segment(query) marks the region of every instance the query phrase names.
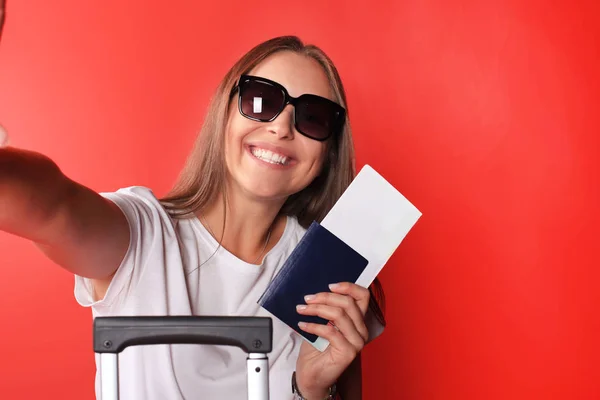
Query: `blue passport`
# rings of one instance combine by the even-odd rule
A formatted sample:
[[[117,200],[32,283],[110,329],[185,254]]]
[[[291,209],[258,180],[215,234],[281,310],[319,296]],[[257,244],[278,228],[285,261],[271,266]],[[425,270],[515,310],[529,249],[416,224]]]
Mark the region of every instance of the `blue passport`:
[[[296,305],[305,304],[304,295],[330,291],[328,285],[332,283],[345,282],[356,282],[367,266],[368,260],[324,227],[317,222],[313,222],[301,240],[267,288],[258,303],[274,316],[292,328],[319,349],[324,350],[328,343],[317,336],[303,331],[297,326],[300,321],[323,324],[330,322],[317,316],[308,316],[297,314]]]

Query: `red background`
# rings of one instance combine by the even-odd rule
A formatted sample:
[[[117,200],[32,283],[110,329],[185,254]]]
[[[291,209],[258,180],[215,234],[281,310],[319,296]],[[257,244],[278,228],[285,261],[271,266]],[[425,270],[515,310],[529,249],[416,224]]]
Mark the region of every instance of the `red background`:
[[[443,0],[362,2],[357,0],[285,2],[114,0],[9,0],[8,16],[0,52],[0,120],[10,133],[13,145],[44,152],[56,160],[69,176],[101,192],[131,185],[147,185],[162,195],[172,184],[200,126],[210,95],[221,77],[240,55],[259,42],[280,34],[296,34],[323,47],[334,59],[346,84],[360,165],[369,162],[400,189],[424,214],[381,274],[388,299],[388,330],[364,352],[365,399],[591,399],[600,397],[597,336],[600,332],[598,259],[600,116],[600,71],[599,8],[596,2],[447,1]],[[32,244],[5,234],[0,236],[0,397],[9,399],[26,398],[93,399],[93,371],[90,313],[74,303],[73,277],[45,259]]]

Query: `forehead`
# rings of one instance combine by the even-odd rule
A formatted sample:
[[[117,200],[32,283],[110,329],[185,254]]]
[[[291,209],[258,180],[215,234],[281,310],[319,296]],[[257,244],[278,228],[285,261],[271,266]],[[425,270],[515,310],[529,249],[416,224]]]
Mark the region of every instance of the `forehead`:
[[[313,94],[335,100],[326,74],[321,66],[317,61],[310,57],[286,51],[274,54],[266,59],[250,71],[249,74],[269,79],[279,83],[284,86],[293,97],[297,97],[303,94]]]

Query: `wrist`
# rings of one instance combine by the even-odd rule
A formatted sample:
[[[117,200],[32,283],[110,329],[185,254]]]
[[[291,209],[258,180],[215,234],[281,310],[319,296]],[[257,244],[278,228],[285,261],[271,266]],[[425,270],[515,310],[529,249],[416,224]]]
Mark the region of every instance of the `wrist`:
[[[327,400],[332,399],[330,396],[330,392],[329,388],[323,389],[315,389],[311,390],[308,388],[304,388],[298,387],[298,393],[301,397],[302,400]]]
[[[318,385],[310,384],[307,382],[303,382],[301,377],[298,378],[295,371],[292,375],[292,392],[296,395],[295,399],[304,400],[331,400],[336,399],[336,385],[334,384],[330,387],[323,388]]]

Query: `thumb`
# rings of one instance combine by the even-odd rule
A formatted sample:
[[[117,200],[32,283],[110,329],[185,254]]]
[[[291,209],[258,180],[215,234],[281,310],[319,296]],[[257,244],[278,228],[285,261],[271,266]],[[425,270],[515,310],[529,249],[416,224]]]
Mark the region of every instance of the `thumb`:
[[[3,127],[4,126],[0,125],[0,148],[8,145],[9,139],[8,135],[6,131]]]

